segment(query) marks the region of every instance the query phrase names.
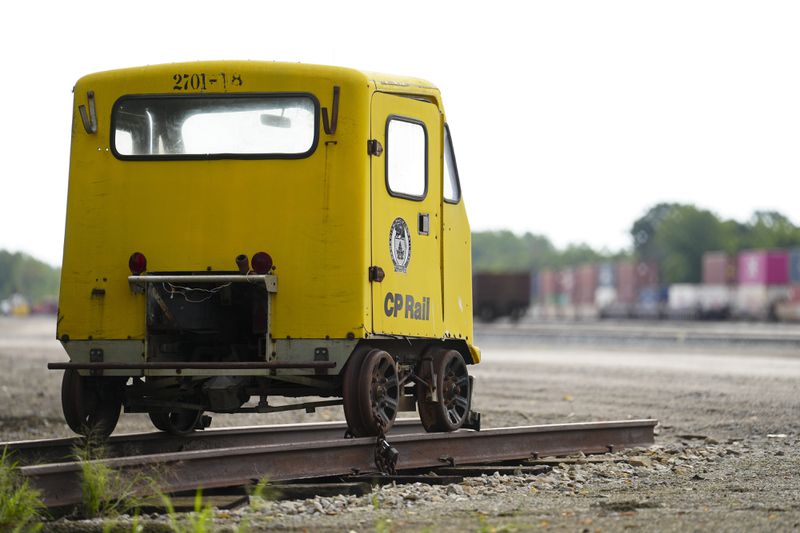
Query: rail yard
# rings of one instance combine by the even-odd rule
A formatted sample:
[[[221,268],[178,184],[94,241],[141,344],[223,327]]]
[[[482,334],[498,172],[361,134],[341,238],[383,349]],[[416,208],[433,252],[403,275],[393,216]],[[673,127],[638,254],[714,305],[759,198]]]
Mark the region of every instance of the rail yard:
[[[501,323],[475,328],[485,358],[475,371],[474,406],[482,415],[482,431],[420,435],[435,442],[436,453],[413,451],[419,428],[417,420],[399,420],[385,441],[400,453],[396,466],[401,475],[385,485],[352,474],[335,476],[336,485],[297,485],[279,497],[252,500],[250,505],[230,505],[245,500],[240,492],[215,501],[220,508],[213,513],[215,526],[229,529],[245,523],[250,529],[361,530],[531,530],[612,530],[628,528],[671,530],[718,528],[729,530],[790,529],[800,524],[800,495],[798,435],[796,384],[800,376],[799,331],[786,325],[594,322],[561,326],[524,321],[516,325]],[[375,438],[342,439],[344,425],[341,407],[321,407],[312,415],[291,412],[215,416],[210,429],[199,433],[190,447],[180,436],[150,435],[134,446],[132,432],[153,432],[147,414],[124,416],[110,443],[107,461],[143,463],[142,457],[180,453],[176,463],[205,454],[220,476],[242,477],[230,452],[224,464],[212,460],[214,449],[244,447],[251,454],[269,449],[286,454],[289,441],[301,442],[304,470],[324,464],[340,468],[331,457],[350,457],[356,470],[374,471]],[[0,360],[6,370],[0,378],[0,441],[64,438],[42,449],[40,444],[16,445],[19,460],[29,478],[56,468],[52,465],[67,453],[75,438],[60,415],[59,376],[46,370],[46,363],[63,357],[51,318],[0,319]],[[463,467],[477,462],[458,455],[469,449],[477,455],[482,446],[458,447],[450,439],[490,438],[495,428],[574,424],[592,427],[599,421],[618,420],[629,426],[647,428],[647,419],[656,420],[654,446],[640,439],[600,454],[573,454],[578,450],[601,452],[603,448],[562,447],[554,450],[537,443],[527,459],[505,457],[513,466]],[[128,528],[132,517],[84,520],[74,515],[51,520],[48,530],[100,531],[110,520]],[[158,508],[144,510],[143,521],[149,527],[169,527],[169,519]],[[508,435],[484,447],[497,454]],[[306,476],[277,474],[272,482]],[[328,456],[331,441],[343,448]],[[431,482],[431,462],[440,463]],[[299,437],[297,422],[312,422],[304,427]],[[256,473],[258,462],[251,458],[249,467]],[[288,427],[268,427],[264,424],[294,424]]]

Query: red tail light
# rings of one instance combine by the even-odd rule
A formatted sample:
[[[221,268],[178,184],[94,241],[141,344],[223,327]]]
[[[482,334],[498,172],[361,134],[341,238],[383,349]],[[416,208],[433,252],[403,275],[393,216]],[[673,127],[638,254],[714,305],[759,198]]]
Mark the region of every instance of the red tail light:
[[[130,257],[129,262],[129,268],[133,275],[139,275],[146,271],[147,263],[146,257],[142,253],[138,252],[134,252]]]
[[[258,252],[252,256],[251,262],[252,268],[256,273],[261,275],[269,273],[273,266],[273,261],[271,257],[268,253],[264,252]]]

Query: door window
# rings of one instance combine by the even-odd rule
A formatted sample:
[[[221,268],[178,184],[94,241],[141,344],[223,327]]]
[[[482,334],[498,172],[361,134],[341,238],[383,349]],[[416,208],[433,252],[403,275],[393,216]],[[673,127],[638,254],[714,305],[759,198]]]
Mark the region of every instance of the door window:
[[[392,117],[387,121],[386,144],[386,177],[388,189],[391,195],[419,200],[425,197],[427,190],[427,133],[423,124],[409,119]]]

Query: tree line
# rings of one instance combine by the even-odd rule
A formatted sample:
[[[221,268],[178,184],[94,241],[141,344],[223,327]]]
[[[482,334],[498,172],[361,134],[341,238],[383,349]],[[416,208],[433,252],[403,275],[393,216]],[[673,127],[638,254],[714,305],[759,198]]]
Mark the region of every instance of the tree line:
[[[0,249],[0,300],[4,300],[15,293],[22,294],[33,303],[39,303],[45,300],[57,299],[60,279],[60,269],[47,264],[23,253],[13,253]]]
[[[758,211],[746,222],[722,219],[712,212],[689,204],[659,203],[651,208],[631,225],[631,246],[619,251],[597,250],[586,244],[573,244],[559,250],[546,236],[528,233],[518,235],[506,230],[474,232],[472,236],[472,262],[474,271],[517,271],[550,269],[631,258],[656,261],[660,265],[662,282],[667,283],[698,283],[702,276],[702,255],[707,251],[725,251],[732,254],[745,249],[800,248],[800,228],[782,214],[774,211]],[[34,303],[57,297],[61,269],[51,266],[28,255],[0,250],[0,301],[17,292],[22,294]]]
[[[664,283],[699,283],[702,277],[702,255],[708,251],[724,251],[731,254],[747,249],[800,248],[800,228],[782,214],[774,211],[757,211],[745,222],[721,218],[712,212],[690,204],[660,203],[651,208],[630,226],[631,244],[629,248],[617,251],[597,250],[586,244],[572,244],[563,249],[556,248],[547,237],[528,233],[517,235],[509,231],[474,232],[472,238],[473,271],[513,271],[550,269],[631,258],[656,261],[660,266],[661,278]]]

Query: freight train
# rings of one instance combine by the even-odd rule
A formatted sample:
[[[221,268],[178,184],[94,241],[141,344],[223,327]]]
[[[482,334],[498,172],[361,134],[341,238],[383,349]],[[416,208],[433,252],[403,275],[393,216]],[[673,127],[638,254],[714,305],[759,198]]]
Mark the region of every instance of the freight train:
[[[475,286],[487,285],[486,276],[494,276],[493,296],[495,300],[504,297],[507,301],[495,301],[494,306],[498,309],[533,293],[527,312],[536,318],[551,319],[624,318],[727,319],[800,321],[800,249],[786,250],[745,250],[734,256],[721,251],[707,252],[702,259],[702,283],[665,285],[660,282],[659,264],[651,261],[624,260],[616,263],[590,264],[558,270],[543,270],[529,275],[535,288],[530,291],[508,292],[513,283],[500,286],[503,279],[499,274],[476,274]],[[476,304],[476,315],[481,317]]]
[[[351,436],[375,436],[389,430],[398,412],[418,409],[425,430],[438,432],[478,426],[480,417],[471,408],[472,379],[467,368],[481,359],[473,338],[470,231],[440,90],[422,79],[366,73],[345,68],[264,62],[215,61],[142,67],[93,74],[80,79],[74,87],[69,188],[57,335],[70,360],[49,364],[50,369],[63,370],[62,405],[67,424],[77,433],[111,434],[123,411],[147,413],[156,429],[181,434],[205,427],[211,419],[203,413],[269,412],[342,404]],[[320,398],[324,399],[275,405],[273,398]]]

